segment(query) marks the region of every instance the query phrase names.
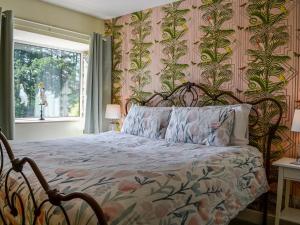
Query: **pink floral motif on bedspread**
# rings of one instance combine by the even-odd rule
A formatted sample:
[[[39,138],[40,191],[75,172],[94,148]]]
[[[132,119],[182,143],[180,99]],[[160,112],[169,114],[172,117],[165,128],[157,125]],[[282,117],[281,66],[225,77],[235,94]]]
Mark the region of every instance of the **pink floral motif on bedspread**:
[[[250,146],[219,147],[198,145],[199,144],[168,143],[163,140],[156,140],[119,133],[108,132],[98,135],[88,135],[83,137],[51,141],[20,143],[16,142],[12,143],[15,154],[19,157],[28,156],[35,160],[48,180],[50,185],[67,194],[76,191],[84,192],[93,196],[102,208],[109,225],[191,225],[226,224],[250,203],[268,190],[261,154],[258,150]],[[63,204],[73,225],[97,225],[97,220],[87,205],[77,200]],[[67,224],[59,208],[45,205],[38,219],[38,224]],[[29,201],[26,210],[26,224],[31,224],[34,216],[32,212],[33,206],[28,191],[22,183],[22,179],[10,179],[10,189],[17,189],[23,197],[24,201]],[[19,224],[19,218],[11,216],[5,199],[3,179],[1,179],[0,205],[9,224]],[[35,195],[39,202],[45,197],[34,177],[28,176],[34,190]]]

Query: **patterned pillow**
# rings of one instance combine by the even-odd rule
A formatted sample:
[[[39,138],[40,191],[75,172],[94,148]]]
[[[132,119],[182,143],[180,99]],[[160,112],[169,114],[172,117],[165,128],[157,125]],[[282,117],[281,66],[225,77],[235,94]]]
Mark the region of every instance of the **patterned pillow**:
[[[162,139],[164,138],[171,114],[172,108],[170,107],[149,107],[133,105],[130,110],[124,121],[123,126],[121,132],[139,136],[157,139],[161,138]]]
[[[234,110],[229,107],[184,107],[176,108],[174,107],[172,112],[170,121],[167,130],[165,139],[169,142],[183,142],[188,143],[203,144],[215,146],[227,146],[230,142],[230,138],[233,128],[235,115]]]
[[[237,104],[233,105],[229,105],[209,106],[206,107],[210,108],[214,108],[214,109],[218,107],[223,108],[229,107],[235,111],[235,117],[232,134],[231,133],[230,144],[231,146],[235,146],[248,145],[249,143],[249,128],[248,130],[249,122],[249,116],[252,106],[253,105],[245,104]]]
[[[249,128],[248,130],[249,124],[249,116],[252,106],[253,105],[245,104],[242,104],[238,105],[234,105],[230,106],[235,110],[235,120],[233,130],[231,137],[231,141],[230,145],[248,145],[249,143]]]

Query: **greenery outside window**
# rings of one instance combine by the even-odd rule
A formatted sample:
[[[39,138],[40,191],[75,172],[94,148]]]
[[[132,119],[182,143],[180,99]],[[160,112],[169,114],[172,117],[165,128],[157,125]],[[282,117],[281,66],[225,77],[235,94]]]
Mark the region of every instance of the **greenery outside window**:
[[[71,117],[80,117],[81,113],[81,95],[82,91],[81,88],[83,69],[83,53],[77,51],[65,50],[20,42],[16,41],[14,48],[14,65],[15,87],[15,110],[16,118],[38,118],[40,114],[39,84],[42,83],[44,84],[48,105],[44,110],[46,118]]]

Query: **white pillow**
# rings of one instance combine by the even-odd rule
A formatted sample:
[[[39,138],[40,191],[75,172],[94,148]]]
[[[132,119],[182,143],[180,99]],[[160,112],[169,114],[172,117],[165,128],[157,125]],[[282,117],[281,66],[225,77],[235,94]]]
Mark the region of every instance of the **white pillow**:
[[[121,132],[139,136],[151,138],[156,139],[164,139],[166,131],[169,121],[172,109],[171,107],[150,107],[133,105],[125,119],[122,127]]]

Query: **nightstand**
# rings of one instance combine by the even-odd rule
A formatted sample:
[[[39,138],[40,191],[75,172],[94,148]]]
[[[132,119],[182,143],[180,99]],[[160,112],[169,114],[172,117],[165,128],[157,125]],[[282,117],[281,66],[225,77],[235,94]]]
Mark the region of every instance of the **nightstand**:
[[[289,206],[290,192],[290,183],[291,181],[295,181],[300,182],[300,165],[290,164],[296,160],[292,158],[283,158],[273,163],[273,166],[277,166],[279,169],[278,178],[277,197],[276,210],[275,225],[279,225],[280,219],[295,223],[300,224],[300,210],[298,209],[290,208]],[[285,199],[285,205],[283,210],[281,210],[282,206],[282,202],[283,188],[284,182],[286,182]]]

